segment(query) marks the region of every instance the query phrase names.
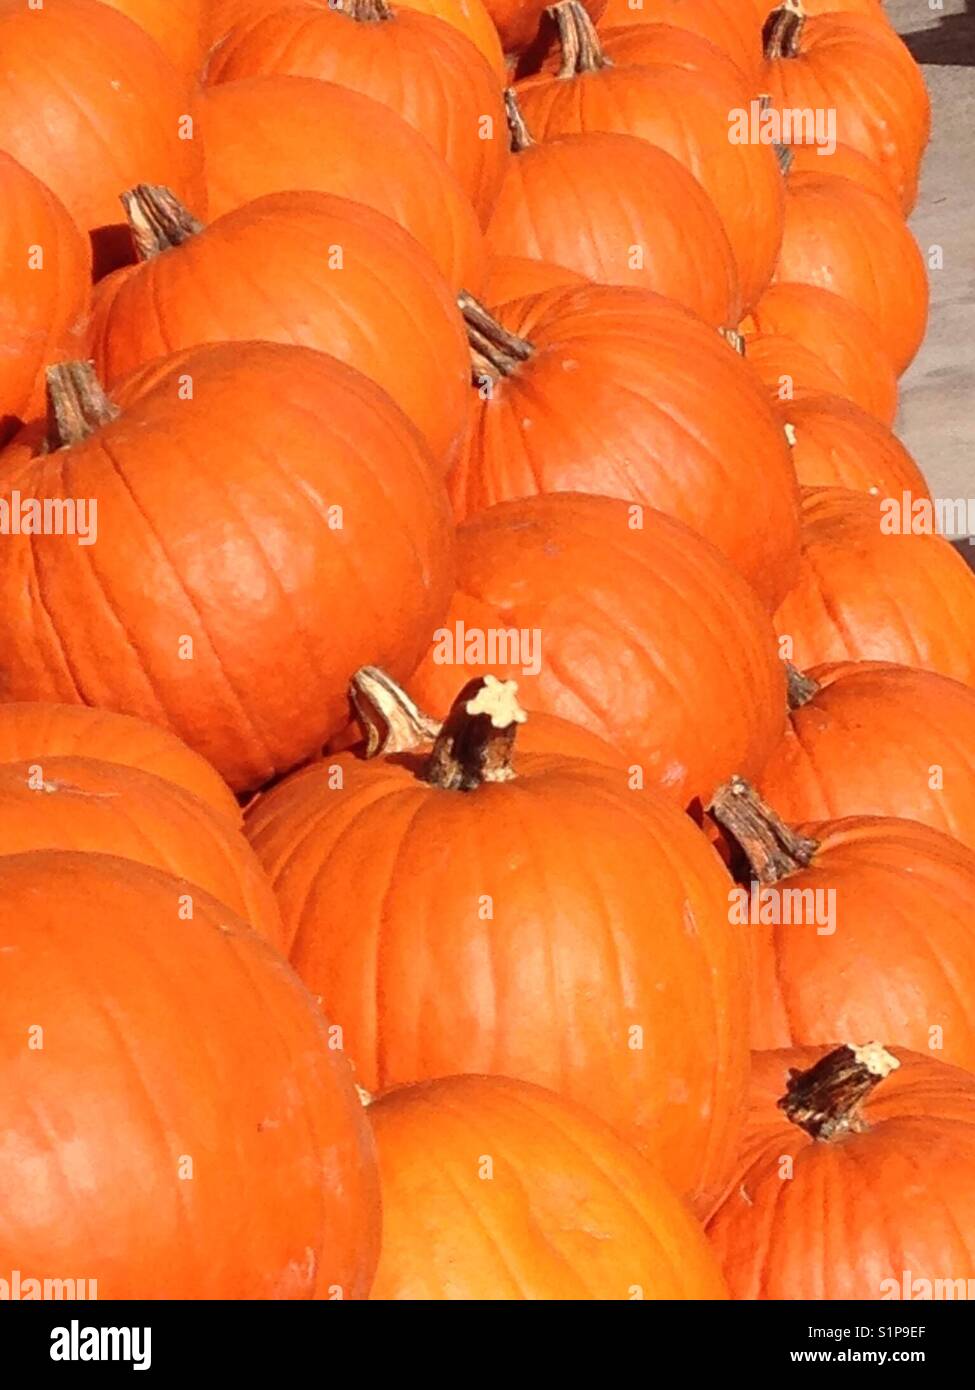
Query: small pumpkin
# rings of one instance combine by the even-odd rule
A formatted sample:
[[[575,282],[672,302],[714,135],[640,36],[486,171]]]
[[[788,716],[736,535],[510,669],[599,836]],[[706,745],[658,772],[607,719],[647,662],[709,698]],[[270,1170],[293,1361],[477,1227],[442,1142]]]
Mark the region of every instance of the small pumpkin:
[[[707,1229],[735,1299],[864,1300],[935,1297],[934,1288],[975,1278],[975,1078],[970,1073],[923,1054],[898,1049],[892,1054],[876,1043],[860,1046],[808,1047],[754,1054],[749,1114],[735,1182]]]
[[[733,60],[745,78],[754,86],[760,74],[762,62],[762,50],[760,33],[745,5],[739,0],[696,0],[692,5],[683,0],[609,0],[601,21],[601,31],[609,31],[632,25],[666,24],[683,28],[708,41]]]
[[[194,896],[192,922],[178,919],[184,882],[150,867],[102,854],[43,850],[0,856],[0,988],[5,1003],[0,1031],[5,1141],[0,1152],[0,1185],[18,1195],[0,1213],[0,1263],[26,1280],[50,1278],[51,1271],[79,1271],[105,1299],[317,1299],[366,1297],[379,1253],[379,1196],[373,1145],[346,1059],[329,1045],[326,1020],[280,956],[223,905],[202,892]]]
[[[903,497],[884,498],[837,488],[803,489],[803,547],[799,581],[778,610],[775,621],[783,651],[802,669],[826,662],[846,660],[872,660],[909,664],[975,685],[975,577],[949,543],[939,534],[906,532]],[[917,522],[910,509],[915,506],[932,511],[926,498],[908,498],[907,525]]]
[[[885,498],[896,497],[906,492],[916,499],[930,499],[930,493],[922,472],[908,450],[888,428],[851,402],[834,395],[812,394],[781,405],[779,414],[786,421],[793,462],[800,484],[813,487],[837,487],[866,492]]]
[[[908,666],[871,662],[840,662],[815,668],[801,676],[794,672],[790,685],[790,714],[784,737],[767,762],[758,787],[789,821],[817,821],[857,815],[901,817],[943,830],[975,851],[975,691],[959,682]]]
[[[341,1031],[360,1083],[371,1091],[457,1072],[488,1072],[533,1081],[588,1105],[652,1158],[669,1178],[705,1212],[723,1188],[729,1152],[733,1150],[747,1064],[744,940],[728,923],[729,878],[696,826],[654,788],[638,789],[624,771],[561,754],[523,754],[515,750],[517,728],[525,719],[511,683],[485,676],[466,683],[431,746],[360,760],[348,754],[310,765],[264,794],[247,815],[248,835],[278,894],[293,965]]]
[[[727,1297],[717,1261],[698,1225],[651,1166],[594,1116],[543,1088],[504,1077],[455,1076],[393,1090],[370,1104],[367,1110],[377,1145],[382,1191],[383,1239],[372,1299],[472,1300],[719,1299]]]

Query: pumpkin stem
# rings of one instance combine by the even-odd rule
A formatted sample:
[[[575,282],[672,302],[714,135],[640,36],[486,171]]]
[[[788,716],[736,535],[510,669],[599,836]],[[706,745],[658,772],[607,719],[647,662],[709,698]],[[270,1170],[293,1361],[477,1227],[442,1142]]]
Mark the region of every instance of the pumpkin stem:
[[[718,333],[732,348],[738,355],[744,357],[746,354],[746,341],[744,335],[739,331],[735,329],[725,328],[718,328]]]
[[[410,752],[425,744],[433,743],[441,729],[441,723],[425,713],[387,673],[374,666],[364,666],[355,673],[350,684],[350,700],[357,720],[364,734],[366,744],[365,757],[369,759],[386,754]]]
[[[515,91],[509,87],[504,91],[504,98],[507,121],[510,137],[510,146],[513,153],[520,153],[531,147],[535,142],[529,131],[519,105]]]
[[[778,143],[774,143],[773,148],[782,176],[787,177],[791,171],[795,157],[793,149],[786,145]]]
[[[80,443],[101,427],[117,418],[120,414],[118,407],[110,401],[96,375],[93,362],[76,360],[48,368],[46,374],[47,412],[47,451],[51,452]]]
[[[821,686],[816,680],[800,671],[791,662],[786,662],[788,708],[791,712],[797,710],[809,702],[819,693]]]
[[[140,184],[120,196],[126,215],[138,260],[144,263],[165,251],[180,245],[203,230],[203,224],[189,212],[170,189],[161,185]]]
[[[383,0],[332,0],[333,6],[347,14],[356,22],[371,23],[385,22],[394,18],[392,8]]]
[[[475,378],[482,379],[486,377],[496,380],[513,373],[519,364],[528,360],[535,351],[531,343],[506,330],[479,301],[464,290],[456,297],[467,329]]]
[[[555,22],[558,28],[562,62],[557,75],[559,79],[567,79],[613,65],[602,51],[595,26],[580,0],[561,0],[561,3],[550,6],[546,12]]]
[[[806,16],[801,0],[784,0],[783,4],[769,15],[763,30],[766,60],[773,60],[798,57],[801,37],[806,21]]]
[[[438,735],[423,774],[429,784],[440,789],[470,791],[485,783],[511,780],[515,774],[510,762],[518,724],[525,722],[527,716],[516,700],[517,682],[501,681],[491,675],[469,681],[456,698]]]
[[[745,779],[736,776],[717,790],[709,808],[715,818],[733,837],[745,855],[755,880],[763,885],[771,885],[809,865],[819,847],[819,842],[812,838],[799,835],[788,826]]]
[[[802,1129],[815,1140],[829,1141],[848,1133],[863,1132],[868,1126],[859,1111],[863,1101],[876,1086],[900,1066],[899,1060],[875,1042],[859,1047],[844,1045],[828,1053],[808,1070],[790,1069],[787,1092],[777,1103],[793,1124]]]

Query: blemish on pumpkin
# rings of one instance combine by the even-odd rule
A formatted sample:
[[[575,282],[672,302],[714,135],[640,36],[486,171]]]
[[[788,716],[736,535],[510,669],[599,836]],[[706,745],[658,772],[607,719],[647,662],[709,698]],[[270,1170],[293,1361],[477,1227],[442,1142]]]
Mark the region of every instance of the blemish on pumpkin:
[[[683,926],[686,933],[696,938],[699,934],[697,923],[690,902],[685,900],[682,911]]]
[[[744,1202],[750,1207],[754,1205],[754,1202],[744,1185],[745,1184],[740,1184],[738,1190],[739,1194]]]

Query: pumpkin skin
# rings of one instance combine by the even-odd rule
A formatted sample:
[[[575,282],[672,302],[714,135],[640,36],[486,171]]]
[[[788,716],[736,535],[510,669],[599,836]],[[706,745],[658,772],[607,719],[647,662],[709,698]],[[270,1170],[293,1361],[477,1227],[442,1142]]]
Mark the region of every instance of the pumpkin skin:
[[[473,630],[527,628],[542,633],[541,671],[533,676],[517,666],[441,665],[431,649],[410,682],[413,697],[438,717],[446,712],[461,680],[490,671],[516,679],[524,708],[560,715],[599,734],[641,767],[646,780],[663,787],[680,806],[708,797],[717,785],[742,767],[758,771],[782,735],[785,677],[765,611],[756,595],[716,550],[682,524],[649,509],[636,519],[627,502],[563,492],[500,504],[464,523],[458,534],[458,590],[442,626],[452,632],[458,620]],[[721,711],[708,704],[705,691],[722,691]]]
[[[41,851],[0,857],[2,940],[0,986],[5,1000],[0,1045],[5,1080],[1,1172],[4,1189],[18,1195],[0,1214],[0,1258],[25,1278],[81,1268],[107,1299],[328,1298],[336,1286],[351,1298],[366,1297],[378,1253],[379,1213],[374,1149],[345,1059],[328,1045],[326,1021],[277,953],[208,894],[195,897],[193,923],[179,923],[176,903],[186,884],[160,871],[102,854]],[[24,1042],[37,1024],[46,1026],[42,1067]],[[63,1181],[66,1170],[87,1174],[83,1187]],[[193,1181],[181,1181],[187,1158],[193,1159]]]
[[[256,339],[297,344],[332,353],[382,386],[423,434],[434,457],[446,467],[459,448],[465,424],[470,371],[465,331],[451,291],[427,253],[400,227],[368,206],[323,193],[289,192],[268,195],[227,214],[202,231],[141,265],[121,270],[97,286],[90,330],[90,351],[101,379],[110,385],[141,364],[165,353],[207,342]],[[330,274],[322,275],[323,248],[341,248],[341,266]]]
[[[0,274],[4,291],[0,304],[0,340],[5,348],[0,357],[0,445],[5,443],[22,422],[43,406],[43,368],[80,346],[88,304],[91,269],[90,246],[58,198],[40,180],[0,150]]]
[[[695,0],[691,6],[684,0],[609,0],[601,21],[601,31],[613,31],[627,26],[667,24],[685,29],[708,41],[733,60],[750,84],[754,84],[762,69],[761,35],[740,0]]]
[[[251,25],[239,25],[209,58],[207,84],[278,75],[318,78],[352,89],[391,108],[431,144],[453,171],[483,221],[488,220],[510,156],[502,89],[489,63],[459,31],[440,20],[407,8],[389,8],[384,0],[346,0],[341,9],[310,10],[306,7],[285,5]]]
[[[793,37],[786,39],[786,54],[776,57],[774,45],[768,48],[761,90],[770,94],[774,108],[836,109],[836,140],[873,159],[885,173],[905,214],[913,208],[921,159],[930,132],[930,101],[921,72],[912,55],[890,25],[877,23],[871,16],[834,12],[797,21],[795,16],[786,16]]]
[[[739,327],[746,340],[746,357],[753,358],[751,341],[757,335],[785,337],[816,354],[840,384],[839,392],[887,425],[893,424],[897,403],[897,379],[888,354],[866,315],[847,299],[815,285],[787,283],[772,285]]]
[[[790,174],[813,173],[817,175],[827,174],[836,177],[848,178],[884,199],[902,212],[901,205],[896,192],[883,168],[868,156],[850,146],[838,142],[832,151],[809,145],[791,145],[788,152]]]
[[[799,582],[778,610],[774,621],[781,639],[791,638],[790,659],[803,670],[828,661],[873,660],[913,665],[975,686],[975,577],[949,543],[937,534],[888,534],[881,529],[887,514],[881,510],[885,499],[837,488],[803,489],[803,550]]]
[[[678,301],[717,328],[739,321],[740,293],[731,245],[710,198],[681,164],[667,153],[633,136],[595,132],[562,137],[520,148],[510,163],[485,236],[489,255],[538,258],[567,268],[593,281],[649,289]],[[584,225],[566,214],[567,206],[587,209]],[[690,244],[699,254],[686,254]]]
[[[745,341],[742,354],[752,370],[765,387],[775,405],[784,409],[797,398],[803,399],[810,394],[842,395],[843,384],[819,356],[792,338],[774,334],[756,334]]]
[[[190,81],[175,70],[156,44],[131,20],[95,0],[46,0],[42,9],[30,8],[20,0],[2,0],[0,7],[0,48],[5,56],[0,82],[0,125],[4,133],[4,150],[52,188],[92,244],[96,277],[131,259],[131,243],[120,214],[119,193],[141,179],[169,185],[197,216],[206,213],[202,147],[198,131],[190,138],[179,137],[190,116]]]
[[[79,495],[98,499],[99,524],[112,546],[69,546],[60,535],[10,535],[0,585],[0,612],[5,633],[6,697],[97,704],[166,724],[211,761],[236,791],[256,787],[312,755],[345,723],[347,674],[369,660],[402,677],[418,662],[431,627],[447,607],[452,575],[452,536],[443,484],[420,436],[383,392],[359,373],[312,349],[265,343],[228,343],[191,349],[143,368],[114,392],[122,415],[68,449],[21,460],[16,483],[24,496],[40,499]],[[193,399],[179,399],[186,378],[193,382]],[[80,628],[74,618],[80,602],[89,616]],[[40,589],[44,606],[24,602]],[[189,638],[194,659],[179,658]]]
[[[707,1229],[735,1299],[819,1300],[899,1298],[907,1264],[914,1279],[932,1280],[975,1278],[972,1250],[975,1230],[975,1076],[925,1055],[895,1048],[900,1067],[880,1082],[861,1108],[866,1130],[844,1134],[835,1141],[813,1139],[787,1119],[776,1103],[785,1091],[790,1069],[807,1069],[824,1056],[822,1046],[754,1054],[747,1135],[740,1151],[738,1179]],[[784,1178],[782,1158],[792,1158],[790,1178]]]
[[[276,76],[218,85],[207,89],[199,98],[200,124],[206,144],[211,216],[215,218],[267,193],[307,189],[361,201],[400,224],[425,247],[453,288],[478,286],[483,272],[483,244],[475,213],[455,175],[417,132],[382,104],[349,89],[310,78]]]
[[[383,1239],[372,1299],[477,1300],[587,1300],[643,1298],[726,1299],[724,1280],[702,1231],[651,1166],[596,1118],[545,1089],[502,1077],[464,1076],[437,1080],[392,1091],[367,1107],[378,1151],[382,1191]],[[482,1181],[484,1154],[493,1155],[492,1181]]]
[[[177,69],[194,78],[199,74],[203,57],[203,16],[208,0],[102,0],[113,8],[128,16],[152,37]]]
[[[39,762],[51,757],[63,758],[82,757],[149,773],[189,792],[234,826],[239,826],[243,814],[224,780],[205,760],[167,730],[129,716],[79,705],[26,703],[0,703],[0,762]]]
[[[918,498],[930,498],[930,493],[922,472],[906,448],[888,428],[849,401],[833,396],[816,394],[781,405],[780,413],[791,428],[792,459],[800,484],[813,487],[837,487],[872,493],[884,497],[897,496],[906,491]]]
[[[482,294],[484,303],[491,309],[528,296],[559,288],[587,283],[584,277],[562,267],[550,263],[517,256],[500,256],[488,260]]]
[[[514,780],[482,783],[463,793],[421,780],[428,758],[395,754],[363,762],[347,754],[306,767],[264,794],[246,816],[247,833],[278,895],[294,967],[340,1029],[359,1082],[371,1091],[457,1072],[485,1072],[534,1081],[588,1106],[645,1153],[704,1214],[724,1189],[729,1152],[734,1149],[747,1065],[747,986],[745,942],[728,924],[729,877],[703,836],[685,815],[654,788],[634,791],[627,772],[563,755],[522,753],[514,747]],[[643,1028],[641,1049],[626,1043],[632,1027]],[[358,865],[355,899],[348,894],[348,875]],[[470,904],[492,902],[490,920]],[[680,1025],[665,1005],[679,999]]]
[[[283,929],[274,896],[249,846],[236,829],[193,794],[150,772],[81,756],[44,756],[34,761],[0,763],[0,855],[52,849],[98,852],[160,869],[184,881],[183,892],[198,888],[221,902],[275,946],[284,944]]]
[[[501,313],[503,328],[532,346],[531,356],[493,374],[490,388],[475,391],[466,446],[448,481],[455,512],[460,521],[499,502],[543,492],[587,492],[620,498],[668,513],[707,537],[754,586],[772,612],[798,577],[799,501],[795,475],[781,424],[753,376],[713,330],[667,299],[639,290],[593,285],[554,291],[509,305]],[[750,502],[759,488],[763,496],[762,516],[756,516]],[[579,383],[585,383],[583,408]]]
[[[505,54],[516,54],[530,47],[538,37],[548,8],[544,0],[485,0],[485,4],[498,32]],[[585,8],[593,20],[599,20],[607,8],[607,0],[584,0]]]
[[[791,710],[784,737],[769,759],[759,779],[760,790],[789,822],[823,820],[858,815],[901,817],[942,830],[975,851],[975,691],[957,681],[906,666],[869,662],[847,662],[815,667],[810,673],[819,688],[800,706]]]
[[[600,29],[600,40],[604,55],[617,65],[634,65],[644,67],[675,67],[710,77],[726,86],[730,82],[740,84],[743,78],[742,68],[727,53],[703,36],[673,23],[634,23],[624,28]],[[559,64],[553,59],[550,69],[557,70]]]
[[[816,285],[840,295],[862,310],[873,324],[898,376],[911,363],[923,337],[927,320],[929,288],[925,264],[915,239],[893,208],[882,199],[846,179],[838,179],[829,175],[799,174],[787,180],[785,228],[775,280]]]

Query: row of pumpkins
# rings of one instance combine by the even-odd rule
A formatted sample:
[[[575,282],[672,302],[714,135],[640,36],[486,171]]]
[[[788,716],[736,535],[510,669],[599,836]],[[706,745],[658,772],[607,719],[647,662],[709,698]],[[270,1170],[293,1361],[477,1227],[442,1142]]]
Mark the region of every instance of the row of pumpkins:
[[[975,1277],[975,578],[941,536],[882,528],[882,499],[930,496],[919,468],[891,431],[898,381],[925,332],[927,270],[906,225],[929,127],[926,89],[877,0],[683,0],[343,0],[0,0],[0,262],[3,266],[0,624],[0,1267],[31,1277],[97,1278],[99,1297],[392,1298],[880,1298],[884,1279]],[[728,139],[731,111],[836,108],[836,152]],[[836,894],[836,929],[733,918],[736,884]],[[68,517],[81,500],[97,501],[97,536],[24,520]],[[489,646],[500,633],[541,641],[537,663]]]

